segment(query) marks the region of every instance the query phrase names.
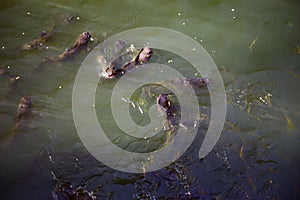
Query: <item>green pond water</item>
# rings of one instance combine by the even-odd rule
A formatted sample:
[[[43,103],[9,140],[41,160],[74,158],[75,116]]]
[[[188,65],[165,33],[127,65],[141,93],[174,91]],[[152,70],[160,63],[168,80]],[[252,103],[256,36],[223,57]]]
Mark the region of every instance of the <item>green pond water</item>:
[[[104,1],[81,1],[53,0],[46,1],[28,0],[24,1],[13,0],[0,2],[0,65],[8,74],[21,76],[16,86],[9,88],[7,75],[0,75],[0,199],[67,199],[71,197],[67,190],[71,190],[100,199],[299,199],[300,195],[300,144],[300,48],[300,25],[299,2],[290,0],[240,1],[235,0],[163,1]],[[80,33],[87,31],[95,38],[88,45],[91,50],[105,39],[120,32],[139,27],[164,27],[184,33],[202,45],[214,60],[224,79],[227,98],[227,112],[226,121],[221,136],[213,150],[203,159],[197,158],[207,127],[207,122],[200,126],[196,138],[189,149],[175,162],[160,170],[143,174],[132,174],[118,171],[104,165],[89,154],[79,138],[74,124],[72,112],[72,90],[77,71],[88,52],[83,51],[71,60],[58,63],[46,63],[38,70],[34,69],[41,64],[44,58],[60,54],[74,42]],[[163,146],[164,138],[163,133],[147,143],[122,136],[122,132],[115,124],[109,105],[112,90],[117,80],[99,82],[96,94],[96,110],[99,121],[109,138],[117,145],[128,150],[137,152],[150,151]],[[168,65],[190,77],[194,76],[194,69],[183,59],[168,52],[154,50],[155,53],[151,61]],[[28,118],[23,120],[20,126],[15,124],[19,99],[26,94],[31,94],[34,113]],[[22,45],[38,38],[41,32],[55,30],[55,34],[39,49],[23,50]],[[138,90],[133,95],[133,100],[145,109],[156,101],[143,90]],[[209,92],[204,89],[198,96],[200,111],[209,116],[210,112]],[[141,111],[131,108],[131,113],[136,122],[144,125],[150,122],[147,116],[139,117]],[[66,17],[74,15],[74,19],[66,23]],[[125,163],[120,159],[120,166]]]

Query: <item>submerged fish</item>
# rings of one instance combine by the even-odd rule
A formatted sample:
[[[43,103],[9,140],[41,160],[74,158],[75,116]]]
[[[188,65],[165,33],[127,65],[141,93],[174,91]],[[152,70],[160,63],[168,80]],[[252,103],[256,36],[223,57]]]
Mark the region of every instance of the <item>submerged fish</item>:
[[[90,41],[91,37],[92,36],[88,33],[90,32],[83,32],[83,33],[79,35],[79,36],[70,48],[66,49],[63,53],[57,56],[49,57],[51,58],[47,58],[43,61],[62,61],[70,58],[74,56],[79,53],[80,53],[80,51],[86,48],[89,41]]]
[[[180,86],[183,87],[191,85],[192,86],[198,88],[206,87],[211,81],[209,78],[183,78],[179,79],[169,80],[168,82],[174,85]]]
[[[14,90],[15,89],[17,84],[21,78],[21,76],[13,74],[5,70],[4,68],[0,67],[0,75],[7,76],[8,78],[6,92],[10,92]]]
[[[28,126],[27,122],[28,124],[27,118],[28,120],[31,116],[33,112],[32,104],[32,100],[30,95],[25,95],[20,98],[20,99],[17,111],[17,114],[15,118],[15,121],[12,133],[15,134],[19,132],[23,132],[23,129],[27,127]]]
[[[206,115],[202,114],[199,117],[195,116],[191,116],[191,119],[180,119],[180,105],[177,105],[177,102],[174,101],[170,98],[175,95],[172,93],[164,94],[166,93],[162,93],[157,96],[157,98],[156,102],[160,109],[165,115],[167,128],[171,130],[171,132],[173,132],[177,130],[178,126],[180,126],[187,130],[193,128],[195,128],[198,124],[199,126],[199,122],[205,121],[209,118]],[[179,79],[171,80],[171,83],[176,85],[181,84],[183,88],[188,85],[192,85],[195,89],[199,89],[204,87],[209,83],[207,78],[187,78],[185,79]]]
[[[123,40],[120,39],[116,41],[115,46],[115,53],[121,53],[125,48],[126,42]]]
[[[47,33],[46,31],[42,31],[39,38],[33,40],[23,45],[22,48],[24,50],[29,50],[43,47],[44,43],[50,39],[55,33],[55,31],[53,30]]]
[[[29,95],[26,95],[22,96],[19,102],[18,108],[18,112],[16,117],[15,120],[17,122],[21,121],[24,118],[32,113],[32,103],[31,96]]]
[[[65,14],[61,17],[63,18],[63,22],[66,24],[69,24],[77,18],[78,19],[80,18],[74,14]]]
[[[17,75],[15,76],[13,76],[9,77],[7,87],[8,91],[12,91],[16,88],[17,84],[21,78],[21,76]]]
[[[130,61],[124,64],[120,64],[123,60],[125,55],[122,55],[118,57],[113,61],[112,61],[106,69],[102,72],[101,76],[107,79],[113,79],[119,77],[123,75],[127,72],[149,61],[153,54],[153,50],[152,49],[148,47],[144,47],[144,48],[140,50],[136,56]],[[125,42],[122,40],[118,40],[116,43],[115,47],[115,51],[116,53],[120,53],[125,47]],[[102,62],[105,63],[108,62],[102,56]],[[125,53],[128,54],[130,53]]]
[[[89,191],[80,186],[75,188],[69,183],[63,183],[58,185],[57,185],[53,192],[52,193],[52,197],[53,195],[54,199],[66,199],[83,200],[95,200],[97,199],[93,192],[89,192]]]

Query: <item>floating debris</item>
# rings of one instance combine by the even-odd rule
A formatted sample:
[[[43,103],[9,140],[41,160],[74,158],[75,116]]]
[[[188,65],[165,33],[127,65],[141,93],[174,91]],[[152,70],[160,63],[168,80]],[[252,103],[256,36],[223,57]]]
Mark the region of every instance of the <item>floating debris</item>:
[[[261,35],[257,35],[255,39],[251,42],[248,48],[249,48],[252,53],[252,51],[253,47],[256,43],[260,36]]]
[[[170,59],[167,61],[169,64],[174,62],[173,61],[172,59],[171,59]]]
[[[130,44],[130,46],[127,50],[127,52],[134,52],[136,49],[134,45],[132,44]]]
[[[287,123],[287,127],[292,130],[295,130],[296,128],[290,117],[285,113],[284,116],[286,120]]]
[[[138,105],[138,108],[141,114],[143,114],[144,113],[140,105]]]
[[[244,159],[244,155],[243,152],[244,146],[241,146],[240,150],[239,155],[241,159]]]
[[[298,54],[300,54],[300,46],[297,45],[295,48],[295,52]]]
[[[122,100],[127,103],[128,103],[130,102],[126,99],[122,97],[121,100]]]

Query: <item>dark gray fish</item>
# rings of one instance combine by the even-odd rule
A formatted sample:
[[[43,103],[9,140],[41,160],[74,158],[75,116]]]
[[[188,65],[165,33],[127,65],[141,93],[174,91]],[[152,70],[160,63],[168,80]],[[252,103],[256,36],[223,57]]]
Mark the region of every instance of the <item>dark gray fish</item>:
[[[159,199],[177,199],[175,200],[184,199],[196,199],[202,200],[215,199],[213,200],[219,199],[216,194],[205,189],[200,186],[194,172],[189,169],[185,167],[187,163],[182,163],[178,161],[156,172],[150,172],[139,178],[135,181],[135,192],[132,198],[136,200],[144,199],[148,199],[152,200]]]
[[[160,109],[165,115],[166,124],[165,126],[165,130],[170,130],[172,134],[173,133],[176,133],[178,127],[180,123],[180,115],[176,115],[178,114],[176,108],[170,98],[173,94],[160,94],[157,98],[157,104],[158,104]]]
[[[116,65],[118,63],[122,60],[122,55],[114,61],[112,62],[110,66],[105,69],[102,73],[102,75],[104,78],[111,79],[117,78],[123,75],[127,72],[134,68],[135,68],[149,61],[152,56],[153,52],[152,48],[146,47],[142,49],[141,49],[136,57],[130,61],[126,63],[122,66],[118,68]]]
[[[40,37],[29,42],[23,45],[22,48],[24,50],[39,49],[43,47],[44,43],[48,41],[55,33],[56,31],[53,30],[49,32],[43,31],[41,32]]]
[[[43,61],[63,61],[72,57],[79,53],[80,53],[80,51],[86,48],[89,41],[90,41],[91,37],[92,36],[88,33],[90,32],[83,32],[83,33],[79,35],[79,36],[70,48],[66,49],[63,53],[57,56],[52,57],[48,58],[47,58]]]
[[[18,112],[16,117],[15,120],[17,122],[21,121],[24,118],[32,113],[32,103],[31,96],[29,95],[26,95],[22,96],[19,102],[18,108]]]
[[[147,62],[148,61],[149,61],[153,54],[153,50],[150,48],[148,47],[144,47],[146,48],[141,49],[136,58],[135,59],[135,63],[137,63],[142,64]]]
[[[207,86],[210,82],[210,79],[208,78],[187,78],[183,79],[179,79],[184,85],[189,84],[195,87],[203,87]]]
[[[61,17],[63,18],[63,22],[66,24],[69,24],[76,19],[76,15],[74,14],[65,14]]]
[[[202,114],[198,117],[193,117],[190,119],[181,120],[180,118],[179,105],[175,104],[177,103],[172,100],[173,93],[160,93],[157,97],[156,101],[159,106],[160,110],[165,114],[166,118],[166,123],[167,127],[164,127],[170,129],[173,134],[177,129],[180,126],[186,129],[189,129],[193,127],[193,128],[207,121],[208,117],[206,115]],[[187,85],[191,85],[196,90],[205,87],[209,84],[209,79],[205,78],[184,78],[182,79],[176,79],[168,81],[169,86],[170,85],[177,85],[175,86],[184,89]],[[152,96],[152,93],[148,95]]]
[[[115,52],[118,53],[122,52],[125,48],[126,42],[123,40],[120,39],[116,41],[115,46]]]
[[[164,112],[166,113],[167,119],[175,115],[175,114],[172,107],[171,106],[171,100],[169,98],[169,94],[160,94],[157,98],[157,103]]]

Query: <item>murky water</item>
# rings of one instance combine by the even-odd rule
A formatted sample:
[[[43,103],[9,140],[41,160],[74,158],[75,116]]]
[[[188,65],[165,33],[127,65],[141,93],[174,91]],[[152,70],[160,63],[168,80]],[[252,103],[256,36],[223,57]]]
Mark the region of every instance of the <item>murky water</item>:
[[[1,2],[0,10],[0,65],[8,74],[21,76],[15,87],[8,88],[8,75],[0,75],[0,156],[1,160],[0,173],[0,190],[2,199],[63,199],[68,191],[82,192],[87,196],[95,196],[100,199],[296,199],[300,197],[299,157],[300,99],[300,45],[299,2],[290,0],[286,1],[275,0],[257,1],[146,1],[57,1],[23,1],[13,0]],[[144,175],[122,173],[105,166],[92,157],[85,149],[77,135],[72,116],[72,88],[76,73],[87,52],[82,52],[72,60],[60,63],[48,63],[38,70],[34,69],[41,64],[43,58],[59,54],[71,45],[82,31],[89,31],[96,40],[88,44],[91,49],[106,38],[121,31],[144,26],[155,26],[173,29],[184,33],[198,41],[210,54],[219,68],[224,78],[228,100],[226,123],[220,139],[211,153],[202,160],[198,160],[198,153],[206,128],[206,124],[199,130],[195,141],[186,153],[177,161],[164,169]],[[112,121],[106,97],[110,94],[114,81],[101,83],[98,87],[96,108],[103,126],[111,131],[110,139],[120,146],[139,151],[136,141],[122,139],[117,128]],[[16,129],[14,124],[19,98],[25,94],[31,94],[34,110],[32,116],[27,119]],[[154,56],[154,60],[171,66],[189,75],[193,73],[183,60],[163,52]],[[38,49],[22,50],[22,45],[39,37],[41,32],[55,30],[55,34]],[[199,97],[199,104],[204,112],[209,105],[207,93],[203,92]],[[158,138],[152,146],[159,145],[162,141]],[[171,58],[174,63],[167,63]],[[144,148],[151,148],[151,144]]]

